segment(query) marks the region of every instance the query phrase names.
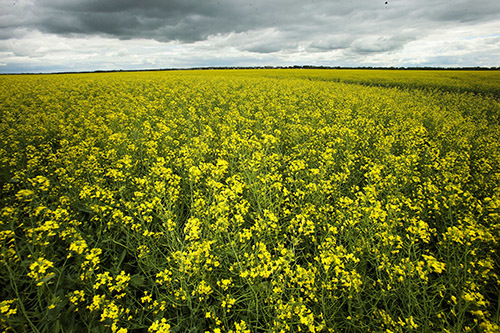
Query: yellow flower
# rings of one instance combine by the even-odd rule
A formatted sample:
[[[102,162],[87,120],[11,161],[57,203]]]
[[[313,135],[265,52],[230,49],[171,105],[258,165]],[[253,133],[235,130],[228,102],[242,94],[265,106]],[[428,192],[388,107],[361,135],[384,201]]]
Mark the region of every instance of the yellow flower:
[[[246,322],[243,320],[242,320],[238,323],[236,322],[234,323],[235,327],[235,333],[250,333],[250,331],[247,327]]]
[[[169,333],[170,331],[170,323],[169,325],[164,317],[161,321],[157,320],[154,322],[152,324],[148,329],[148,332],[155,333]]]
[[[81,239],[74,241],[70,244],[69,251],[73,251],[77,253],[78,254],[82,254],[87,248],[87,244],[85,240]]]
[[[52,262],[43,258],[44,257],[41,257],[31,264],[30,265],[30,271],[28,274],[28,276],[38,281],[37,286],[41,286],[46,281],[55,276],[55,273],[51,273],[47,271],[51,268],[54,267]]]
[[[5,300],[1,302],[0,303],[0,313],[4,316],[8,318],[12,315],[14,315],[17,313],[17,309],[16,305],[17,299],[12,299],[10,300]]]
[[[141,302],[144,303],[148,303],[152,301],[152,296],[147,293],[149,292],[145,291],[144,290],[144,295],[146,296],[141,297]]]
[[[47,191],[49,189],[50,185],[50,181],[46,177],[39,175],[40,176],[36,176],[34,179],[30,180],[31,184],[36,187],[43,191]]]
[[[82,290],[75,290],[72,295],[69,296],[69,301],[75,305],[78,305],[78,303],[85,301],[85,292]]]
[[[100,309],[101,307],[101,305],[103,305],[105,301],[105,295],[95,295],[93,298],[92,304],[86,307],[91,311],[94,311]]]
[[[21,201],[31,201],[34,193],[32,190],[24,189],[19,191],[18,191],[16,195],[16,198]]]
[[[430,255],[422,255],[423,258],[427,261],[428,267],[432,268],[434,272],[438,273],[442,273],[445,269],[445,263],[440,262],[432,256]]]

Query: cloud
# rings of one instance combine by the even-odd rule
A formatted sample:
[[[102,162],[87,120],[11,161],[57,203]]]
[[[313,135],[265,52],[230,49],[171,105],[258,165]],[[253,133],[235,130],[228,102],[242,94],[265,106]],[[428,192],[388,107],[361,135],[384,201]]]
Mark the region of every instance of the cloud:
[[[351,51],[357,53],[361,54],[378,53],[382,53],[389,52],[402,49],[409,42],[413,40],[417,39],[418,32],[408,32],[404,33],[400,33],[390,36],[378,35],[373,35],[359,38],[351,44]]]
[[[390,1],[387,6],[384,1],[362,0],[355,1],[285,0],[272,1],[266,0],[241,1],[235,0],[139,0],[25,0],[19,2],[7,11],[9,18],[4,25],[26,26],[43,32],[61,35],[101,35],[125,39],[138,38],[153,39],[164,42],[172,41],[189,42],[204,40],[213,35],[235,33],[273,28],[283,32],[305,32],[298,37],[308,39],[306,32],[320,33],[324,35],[341,33],[368,34],[376,30],[379,34],[401,27],[430,25],[434,22],[468,22],[481,21],[493,17],[497,18],[500,11],[500,3],[485,0],[465,1],[422,1],[398,0]]]
[[[361,65],[379,62],[377,55],[402,65],[409,59],[416,59],[408,50],[429,40],[429,36],[436,36],[443,46],[448,42],[442,37],[449,32],[462,32],[462,36],[453,33],[453,41],[468,37],[492,35],[500,31],[500,3],[488,0],[461,1],[443,0],[391,0],[387,1],[369,0],[349,0],[343,1],[319,0],[142,0],[0,0],[3,10],[0,14],[0,50],[12,52],[14,56],[0,55],[0,62],[8,64],[0,70],[8,70],[16,57],[15,63],[36,63],[44,53],[47,57],[43,61],[54,62],[48,56],[52,51],[61,65],[64,56],[98,55],[107,66],[114,64],[126,67],[126,62],[142,57],[150,59],[147,63],[155,67],[176,64],[197,65],[223,62],[243,64],[267,62],[279,65],[299,63],[339,65],[344,64]],[[492,52],[499,43],[491,37],[476,45]],[[154,52],[166,52],[176,60],[165,61]],[[113,53],[120,58],[119,65],[116,59],[105,59]],[[89,49],[78,48],[77,42],[87,45]],[[481,62],[499,64],[493,60],[485,60],[483,56]],[[132,45],[141,45],[152,53],[143,52],[140,46]],[[122,51],[109,51],[110,45]],[[419,52],[433,52],[422,47]],[[90,62],[89,66],[98,66],[98,62]],[[466,51],[476,54],[471,48]],[[453,52],[463,52],[455,48]]]

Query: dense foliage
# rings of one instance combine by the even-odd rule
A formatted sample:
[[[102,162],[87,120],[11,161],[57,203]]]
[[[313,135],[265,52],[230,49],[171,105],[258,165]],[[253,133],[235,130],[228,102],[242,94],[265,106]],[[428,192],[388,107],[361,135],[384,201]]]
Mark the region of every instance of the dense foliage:
[[[0,76],[0,327],[7,331],[75,332],[227,332],[354,331],[358,332],[457,331],[474,330],[488,332],[499,331],[500,209],[500,72],[427,72],[303,70],[228,70],[202,71],[13,76]]]

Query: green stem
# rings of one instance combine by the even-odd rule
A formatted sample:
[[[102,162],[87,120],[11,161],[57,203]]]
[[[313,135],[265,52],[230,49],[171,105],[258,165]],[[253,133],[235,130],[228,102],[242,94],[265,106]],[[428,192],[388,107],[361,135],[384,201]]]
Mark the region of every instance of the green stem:
[[[14,290],[18,299],[20,308],[21,308],[21,311],[28,322],[30,326],[33,331],[39,333],[39,331],[30,319],[25,309],[20,296],[15,279],[10,279],[10,283]],[[7,264],[6,266],[8,270],[11,277],[14,276],[12,271],[9,265]]]

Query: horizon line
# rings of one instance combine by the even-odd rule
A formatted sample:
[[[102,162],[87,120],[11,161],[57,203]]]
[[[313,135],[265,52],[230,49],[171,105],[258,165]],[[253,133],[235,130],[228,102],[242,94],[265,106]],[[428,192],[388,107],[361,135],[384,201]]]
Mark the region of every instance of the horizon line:
[[[472,66],[458,67],[414,66],[346,66],[333,66],[311,65],[292,65],[288,66],[207,66],[185,67],[150,68],[138,69],[114,69],[104,70],[100,69],[80,71],[65,71],[43,72],[24,72],[0,73],[0,75],[43,75],[66,74],[80,74],[103,73],[126,72],[138,72],[161,71],[178,71],[211,70],[259,69],[329,69],[333,70],[337,69],[368,70],[441,70],[464,71],[472,71],[476,70],[481,71],[489,71],[500,70],[500,67]]]

